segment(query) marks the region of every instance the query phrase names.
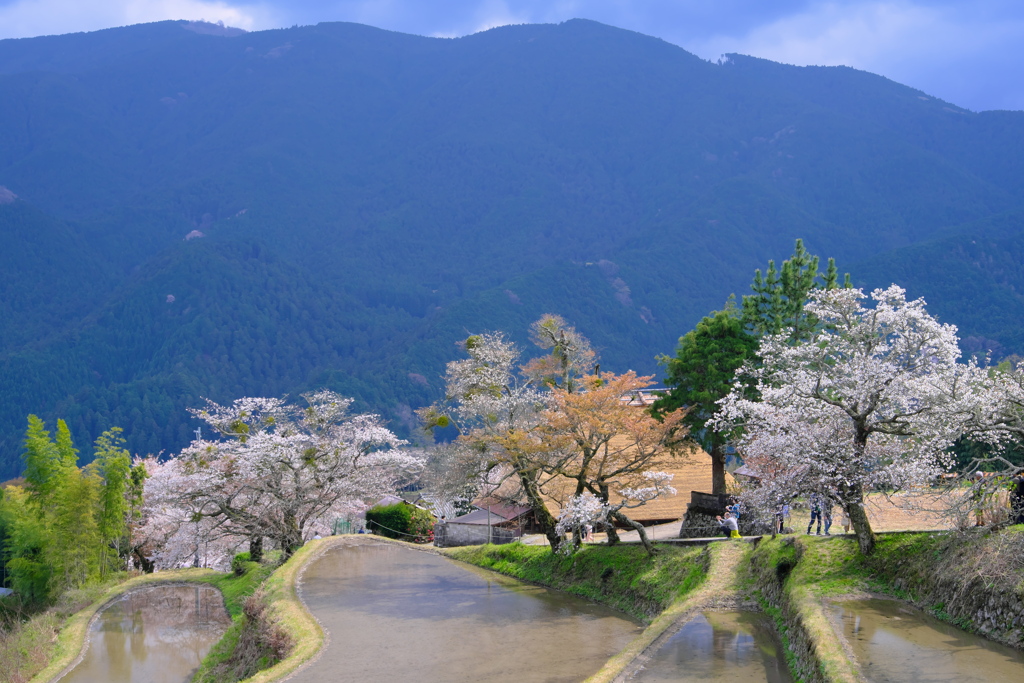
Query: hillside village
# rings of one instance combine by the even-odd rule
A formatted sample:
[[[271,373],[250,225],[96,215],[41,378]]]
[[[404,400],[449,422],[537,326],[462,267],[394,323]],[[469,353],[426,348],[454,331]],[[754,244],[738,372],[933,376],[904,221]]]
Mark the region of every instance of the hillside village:
[[[795,66],[735,53],[709,61],[657,37],[575,18],[558,24],[508,24],[457,37],[429,37],[340,22],[252,31],[201,21],[165,21],[65,35],[0,40],[0,520],[0,683],[544,682],[747,681],[828,683],[1024,681],[1024,269],[1024,111],[969,111],[884,77],[846,67]]]

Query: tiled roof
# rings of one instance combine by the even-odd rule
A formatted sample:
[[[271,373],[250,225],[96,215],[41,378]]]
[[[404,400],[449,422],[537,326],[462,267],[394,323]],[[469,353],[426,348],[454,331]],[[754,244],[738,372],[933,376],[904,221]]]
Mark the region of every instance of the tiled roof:
[[[500,524],[515,519],[520,516],[529,513],[531,509],[527,506],[507,505],[498,505],[487,509],[478,509],[465,515],[449,520],[450,523],[463,524],[473,524],[486,525],[489,523],[493,525]]]

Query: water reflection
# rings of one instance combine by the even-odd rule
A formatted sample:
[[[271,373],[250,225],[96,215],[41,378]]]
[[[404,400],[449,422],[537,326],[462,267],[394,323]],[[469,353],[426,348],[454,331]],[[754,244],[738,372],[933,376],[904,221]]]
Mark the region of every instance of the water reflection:
[[[331,637],[319,660],[295,677],[296,683],[361,682],[414,680],[422,683],[468,681],[561,682],[580,681],[595,672],[641,630],[640,625],[617,612],[552,590],[522,584],[491,573],[473,570],[439,556],[382,543],[355,541],[331,550],[309,567],[303,578],[302,597]]]
[[[770,619],[764,614],[747,612],[707,612],[690,621],[661,647],[647,664],[630,679],[647,683],[674,681],[711,681],[721,683],[745,683],[749,682],[788,683],[792,680]]]
[[[965,632],[894,600],[871,599],[837,603],[832,607],[842,623],[844,634],[852,646],[866,678],[873,683],[986,683],[998,681],[1024,681],[1024,653]]]
[[[230,622],[219,591],[209,586],[191,585],[156,586],[127,593],[100,613],[90,627],[88,648],[81,662],[60,681],[64,683],[96,683],[100,681],[112,683],[186,683],[213,644],[219,639]]]

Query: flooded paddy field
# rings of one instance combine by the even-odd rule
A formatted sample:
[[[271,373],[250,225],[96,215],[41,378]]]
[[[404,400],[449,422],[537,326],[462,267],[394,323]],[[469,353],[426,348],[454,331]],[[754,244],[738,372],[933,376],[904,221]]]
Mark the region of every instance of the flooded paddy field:
[[[755,612],[705,612],[687,623],[658,649],[650,660],[628,680],[649,683],[704,681],[714,683],[791,683],[791,678],[781,646],[770,618],[766,614]]]
[[[198,585],[160,585],[130,591],[102,610],[90,625],[86,652],[80,662],[59,680],[63,683],[186,683],[198,667],[202,659],[220,638],[230,623],[220,591],[210,586]]]
[[[642,625],[619,612],[553,590],[525,584],[432,554],[385,543],[361,540],[333,548],[312,563],[303,575],[302,598],[330,635],[321,656],[292,679],[297,683],[322,683],[414,680],[422,683],[467,681],[568,683],[582,680],[595,672],[642,630]]]
[[[873,683],[990,683],[998,681],[1024,681],[1024,653],[961,630],[896,600],[879,599],[836,602],[832,608],[867,680]]]

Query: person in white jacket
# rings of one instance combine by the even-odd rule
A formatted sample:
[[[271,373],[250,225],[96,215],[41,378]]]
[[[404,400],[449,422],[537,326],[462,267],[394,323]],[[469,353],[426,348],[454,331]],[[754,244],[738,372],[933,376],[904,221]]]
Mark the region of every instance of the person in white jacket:
[[[731,512],[727,511],[724,517],[718,515],[716,519],[722,528],[729,529],[731,538],[739,538],[741,537],[738,530],[738,522]]]

